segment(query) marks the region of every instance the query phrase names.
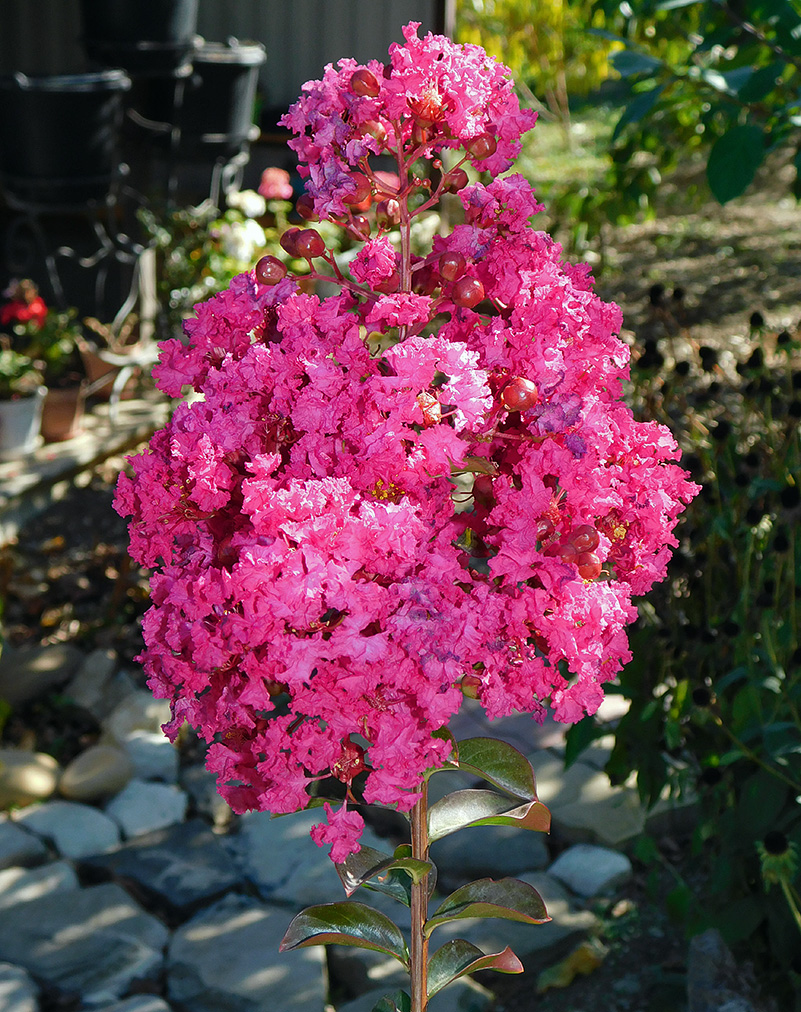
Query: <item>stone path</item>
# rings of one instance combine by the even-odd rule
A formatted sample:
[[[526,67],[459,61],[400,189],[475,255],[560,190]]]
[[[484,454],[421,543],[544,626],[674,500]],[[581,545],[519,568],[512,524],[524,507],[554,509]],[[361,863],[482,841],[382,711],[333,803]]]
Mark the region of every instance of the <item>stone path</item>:
[[[64,645],[22,651],[7,648],[0,658],[0,695],[19,704],[54,689],[88,710],[102,726],[102,737],[61,770],[50,757],[20,750],[0,751],[0,878],[0,1011],[5,1012],[71,1012],[88,1008],[104,1012],[368,1012],[379,997],[405,982],[394,961],[357,949],[313,947],[279,955],[278,945],[293,914],[308,904],[345,899],[327,853],[310,842],[308,827],[316,818],[310,812],[273,820],[261,812],[235,818],[215,792],[213,779],[199,763],[186,764],[160,731],[168,707],[136,686],[136,673],[123,670],[112,651],[99,650],[87,655]],[[435,843],[432,856],[441,866],[441,881],[449,889],[480,876],[519,876],[539,890],[553,919],[542,927],[495,921],[461,922],[458,933],[491,952],[510,944],[528,967],[546,966],[562,948],[593,933],[592,899],[614,895],[632,872],[625,848],[642,830],[646,820],[632,788],[611,789],[602,770],[607,743],[603,739],[565,773],[561,757],[562,729],[552,723],[540,728],[524,715],[488,725],[478,707],[468,702],[453,728],[458,739],[484,734],[503,737],[529,756],[537,772],[539,796],[553,811],[552,837],[492,826],[460,832]],[[490,1005],[491,993],[464,979],[431,1000],[432,1012],[481,1012]],[[456,774],[434,777],[431,789],[441,794],[464,785]],[[373,892],[363,898],[396,917],[403,908]],[[368,828],[363,842],[382,851],[395,846]],[[604,705],[604,719],[619,717],[623,700],[612,695]],[[448,939],[447,925],[438,932],[440,944]]]

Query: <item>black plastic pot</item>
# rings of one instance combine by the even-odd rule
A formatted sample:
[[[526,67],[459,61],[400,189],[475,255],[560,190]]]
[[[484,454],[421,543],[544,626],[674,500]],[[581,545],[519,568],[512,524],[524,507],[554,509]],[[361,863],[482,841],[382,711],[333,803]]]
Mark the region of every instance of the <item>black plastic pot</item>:
[[[258,43],[241,43],[233,38],[227,43],[202,42],[192,53],[193,73],[186,83],[183,104],[179,114],[182,151],[190,151],[194,148],[213,148],[235,151],[247,141],[253,128],[253,113],[259,70],[266,58],[264,47]]]
[[[21,73],[0,77],[0,181],[11,203],[54,205],[79,204],[105,198],[119,169],[118,148],[119,130],[123,112],[123,96],[132,83],[121,69],[85,74],[29,77]]]
[[[140,73],[169,73],[185,63],[192,49],[197,25],[198,0],[81,0],[84,46],[90,58],[106,66],[122,67],[130,71]]]

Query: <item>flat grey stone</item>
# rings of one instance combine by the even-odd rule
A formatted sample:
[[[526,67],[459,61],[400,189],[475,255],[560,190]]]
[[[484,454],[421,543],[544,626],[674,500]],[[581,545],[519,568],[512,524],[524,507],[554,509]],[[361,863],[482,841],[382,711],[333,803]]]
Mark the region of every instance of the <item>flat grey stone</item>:
[[[65,694],[77,704],[100,719],[122,700],[122,696],[111,701],[109,697],[109,688],[112,684],[119,661],[116,651],[99,647],[87,655],[65,689]]]
[[[55,861],[31,870],[20,868],[10,868],[0,871],[0,911],[16,905],[56,893],[79,888],[79,882],[71,865],[63,861]]]
[[[731,952],[716,929],[709,929],[691,939],[688,952],[687,969],[688,1012],[758,1012],[758,1007],[754,1002],[751,985],[739,969]]]
[[[39,863],[48,857],[48,849],[39,837],[15,824],[5,815],[0,815],[0,869],[17,866],[31,866]]]
[[[0,963],[0,1008],[5,1012],[38,1012],[38,989],[28,973],[21,967],[6,963]]]
[[[78,858],[110,850],[120,843],[119,829],[114,821],[94,807],[75,802],[55,800],[23,810],[15,818],[29,830],[52,843],[62,857]]]
[[[46,896],[17,905],[14,910],[14,930],[0,933],[0,959],[23,967],[47,987],[66,999],[80,996],[85,1006],[101,1005],[118,999],[137,981],[156,978],[163,968],[163,951],[168,935],[166,927],[141,909],[122,888],[112,883],[98,886],[61,892],[57,902]]]
[[[549,874],[559,880],[573,892],[587,898],[609,893],[630,879],[633,871],[631,863],[626,855],[610,849],[588,844],[577,844],[563,852],[549,868]]]
[[[572,842],[595,842],[612,848],[622,846],[641,834],[645,824],[645,811],[639,799],[636,789],[632,785],[612,786],[606,773],[594,770],[590,776],[580,784],[577,799],[567,804],[552,804],[552,831],[557,838],[561,836]],[[567,773],[583,764],[576,763]]]
[[[138,689],[126,696],[102,722],[103,730],[118,743],[122,743],[135,730],[160,731],[163,724],[170,720],[171,716],[169,703],[162,699],[155,699],[149,691]]]
[[[478,878],[516,876],[523,872],[544,869],[549,862],[546,834],[523,830],[510,826],[479,826],[464,829],[434,842],[430,850],[431,857],[445,881],[463,883]],[[514,804],[510,798],[510,808]]]
[[[201,913],[175,931],[168,952],[167,985],[169,1002],[196,1012],[321,1012],[326,1002],[323,947],[315,946],[279,953],[278,947],[291,919],[289,911],[266,905],[248,897],[229,896]]]
[[[13,648],[6,644],[0,656],[0,698],[4,699],[13,707],[37,698],[68,681],[85,655],[76,647],[68,642],[44,646]]]
[[[121,743],[132,765],[137,778],[143,780],[156,780],[175,785],[178,778],[179,756],[176,746],[160,731],[134,730]]]
[[[228,839],[245,873],[265,899],[283,902],[300,908],[317,903],[341,901],[347,899],[342,883],[328,854],[328,846],[318,848],[309,835],[310,827],[325,818],[321,808],[274,818],[263,812],[248,813],[241,818],[237,835]],[[362,901],[394,916],[402,908],[390,898],[378,893],[361,890],[352,899]],[[392,847],[374,835],[366,826],[361,839],[362,845],[390,854]]]
[[[475,982],[467,978],[460,978],[432,997],[427,1005],[430,1012],[483,1012],[488,1009],[492,1001],[492,994]],[[408,993],[409,987],[408,982],[401,985],[375,988],[350,1001],[337,1006],[337,1012],[371,1012],[377,1002],[383,997],[401,988]]]
[[[188,797],[181,789],[173,785],[144,781],[137,778],[131,780],[121,792],[106,805],[105,812],[119,824],[126,839],[157,830],[181,822],[185,817],[188,805]]]
[[[180,771],[180,783],[190,796],[195,807],[200,813],[208,817],[216,827],[226,827],[233,821],[234,815],[228,804],[219,794],[217,790],[217,779],[215,774],[210,772],[200,763]]]
[[[545,872],[531,872],[516,877],[535,888],[544,902],[551,921],[537,925],[494,919],[460,919],[438,927],[431,939],[434,951],[450,938],[463,937],[488,953],[502,951],[508,944],[520,959],[534,954],[543,952],[569,939],[579,938],[597,927],[598,920],[590,911],[579,908],[558,881]],[[432,903],[431,912],[437,907]]]
[[[112,1004],[103,1006],[102,1010],[96,1012],[171,1012],[170,1006],[161,998],[154,995],[135,995]]]
[[[82,862],[83,868],[111,876],[121,882],[132,882],[165,905],[173,912],[184,915],[232,890],[242,883],[242,878],[220,840],[200,819],[187,822],[138,837],[110,853],[91,857]]]

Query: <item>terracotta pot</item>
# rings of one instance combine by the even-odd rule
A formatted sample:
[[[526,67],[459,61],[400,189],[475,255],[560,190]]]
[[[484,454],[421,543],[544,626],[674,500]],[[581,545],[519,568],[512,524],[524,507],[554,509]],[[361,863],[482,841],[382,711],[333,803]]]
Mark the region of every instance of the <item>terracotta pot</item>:
[[[92,387],[91,396],[99,400],[108,401],[111,395],[113,384],[121,368],[105,361],[88,346],[80,346],[80,352],[82,361],[87,378],[87,385]],[[124,386],[120,400],[130,400],[135,395],[136,382],[133,376]],[[98,382],[105,377],[107,381],[103,384]],[[93,387],[95,383],[99,383],[97,387]]]
[[[84,384],[72,387],[48,389],[42,413],[41,426],[41,433],[46,442],[59,442],[72,438],[80,433],[83,419],[85,396]]]
[[[0,401],[0,459],[4,460],[17,458],[33,451],[39,442],[41,420],[43,405],[47,391],[45,387],[40,387],[33,395],[6,401]]]

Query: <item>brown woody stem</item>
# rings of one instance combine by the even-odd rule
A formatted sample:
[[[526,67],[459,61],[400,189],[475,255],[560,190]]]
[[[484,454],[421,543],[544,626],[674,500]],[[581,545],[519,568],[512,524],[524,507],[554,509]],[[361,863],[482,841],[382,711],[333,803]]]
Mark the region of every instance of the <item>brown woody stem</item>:
[[[424,926],[427,919],[428,897],[428,874],[419,881],[411,884],[411,955],[410,973],[411,983],[411,1012],[425,1012],[427,1005],[427,985],[428,939],[424,934]],[[428,783],[424,780],[420,799],[411,811],[411,834],[412,858],[420,860],[428,860],[427,791]]]

